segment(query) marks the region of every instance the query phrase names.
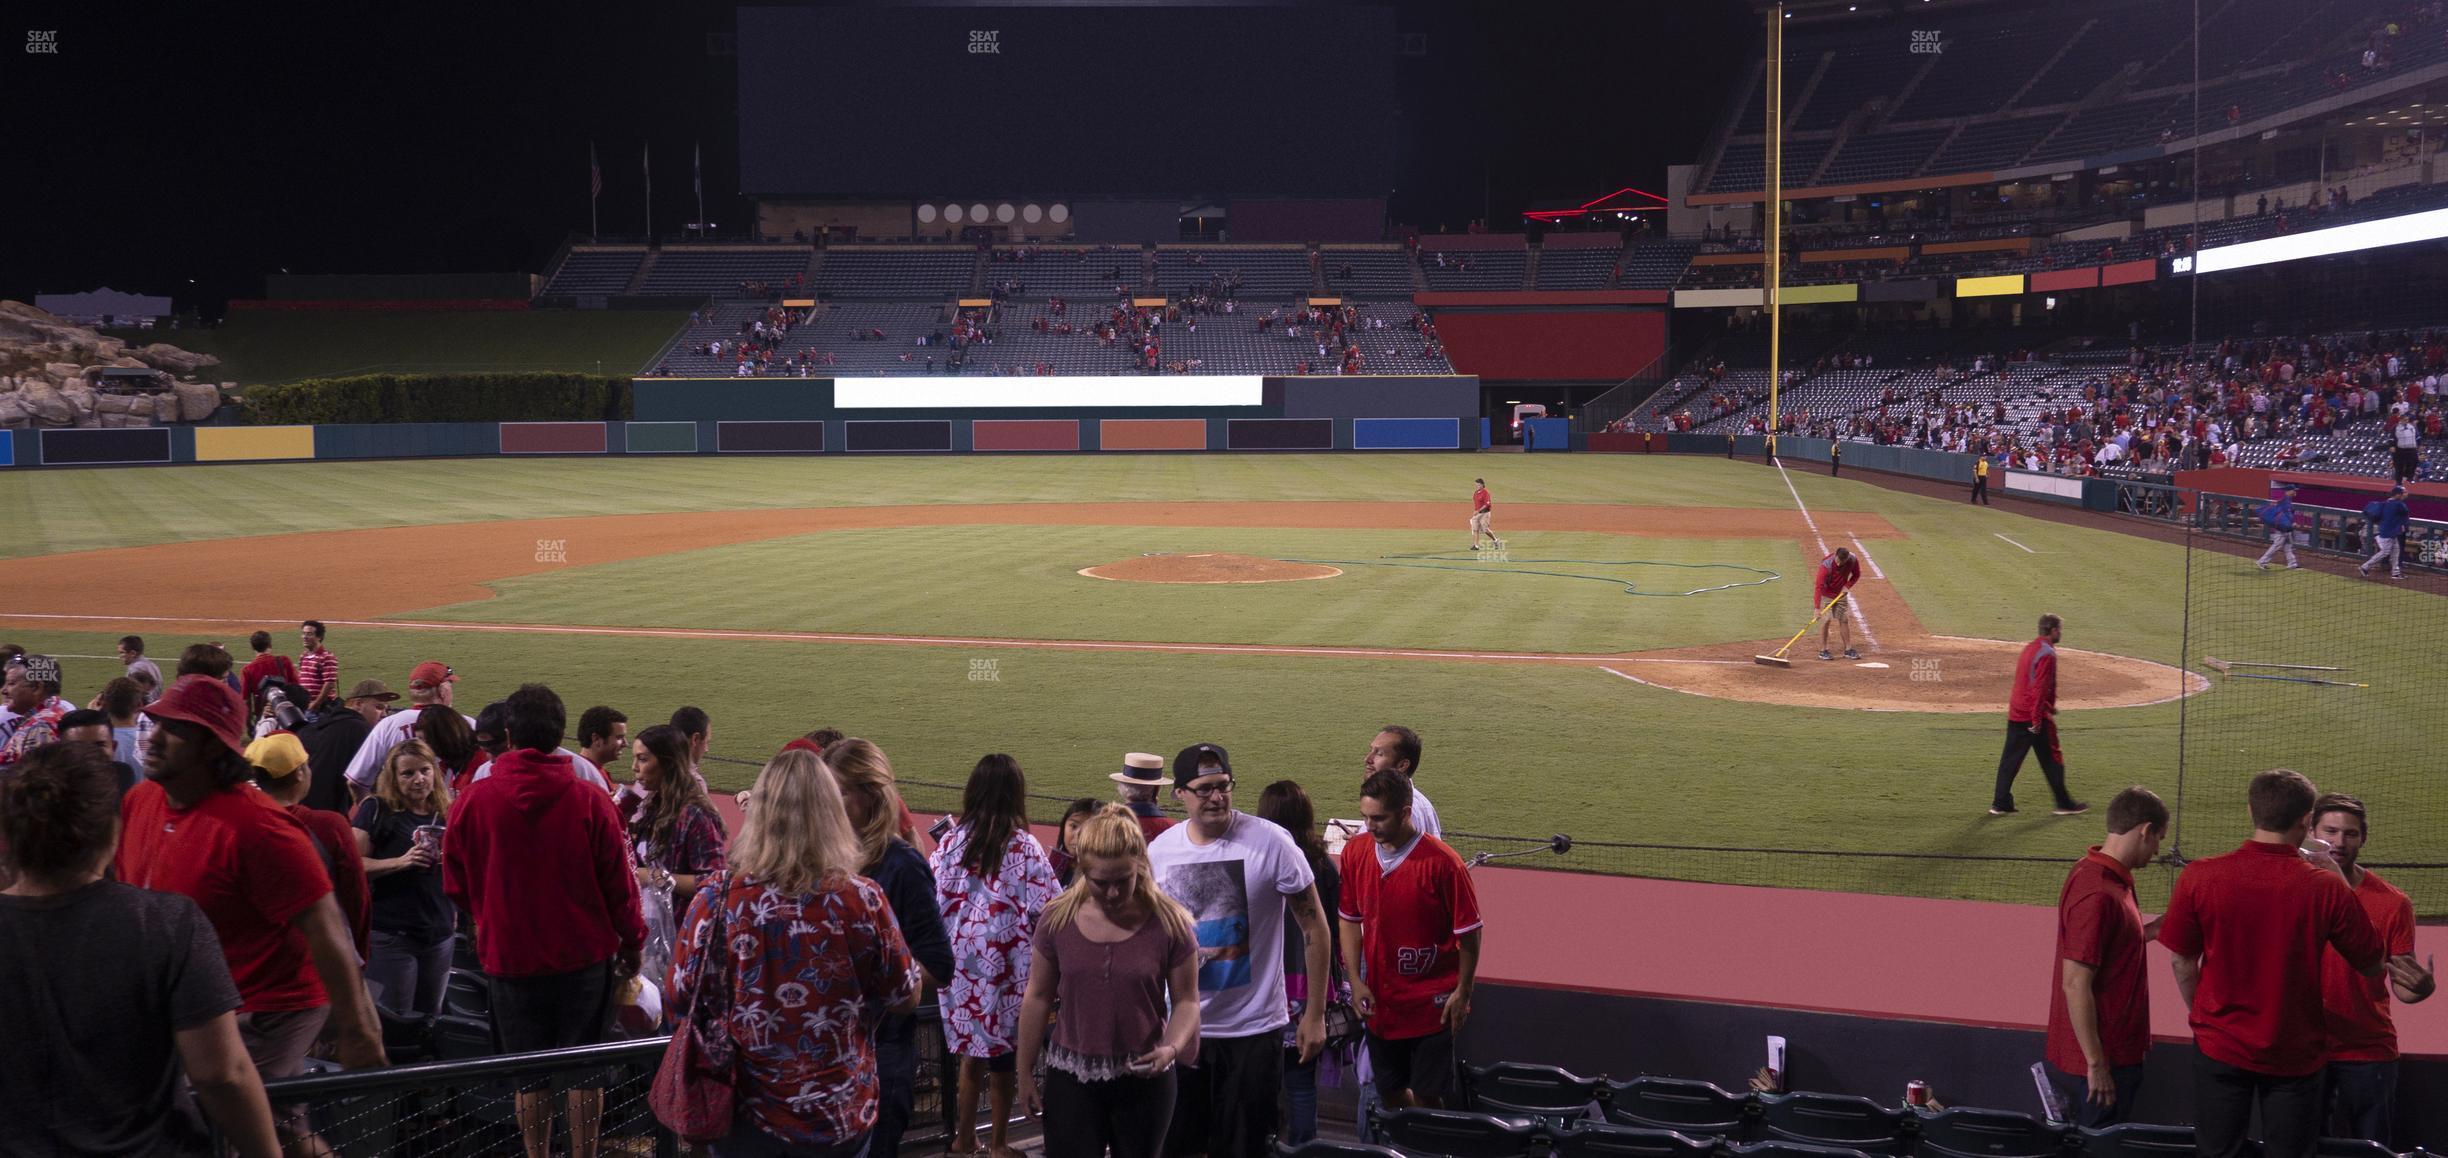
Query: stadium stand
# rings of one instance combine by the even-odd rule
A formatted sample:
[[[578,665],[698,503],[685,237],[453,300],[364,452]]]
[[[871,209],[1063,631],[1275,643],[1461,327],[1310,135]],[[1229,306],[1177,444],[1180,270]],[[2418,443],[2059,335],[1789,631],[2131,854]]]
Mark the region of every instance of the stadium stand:
[[[1841,184],[1907,177],[1916,174],[1952,129],[1923,129],[1880,133],[1850,137],[1827,163],[1817,180],[1818,184]]]
[[[575,248],[570,250],[545,284],[542,293],[546,295],[606,295],[624,293],[649,252],[641,246],[609,249]]]
[[[723,297],[761,297],[769,294],[752,292],[750,287],[768,287],[775,293],[792,284],[804,284],[811,253],[807,247],[747,246],[666,247],[658,251],[639,292],[647,295],[705,294]]]
[[[1144,252],[1137,248],[1095,247],[1028,247],[996,247],[989,255],[985,278],[989,292],[999,296],[1029,298],[1056,296],[1084,299],[1113,297],[1118,288],[1134,292],[1144,289]]]
[[[970,292],[976,284],[981,255],[972,248],[933,246],[855,246],[829,248],[820,255],[814,285],[818,296],[849,300],[903,300],[950,299]]]
[[[1408,295],[1421,286],[1411,256],[1396,245],[1381,246],[1327,246],[1320,249],[1318,259],[1326,289],[1329,293],[1362,295],[1375,298]]]
[[[1617,288],[1620,265],[1629,251],[1615,248],[1571,250],[1548,248],[1541,252],[1535,281],[1537,289],[1588,290]]]
[[[1419,266],[1430,290],[1517,290],[1525,288],[1528,258],[1527,250],[1467,250],[1443,254],[1443,263],[1438,262],[1439,253],[1422,253]]]
[[[1309,250],[1295,247],[1162,247],[1156,251],[1156,287],[1159,292],[1176,295],[1194,290],[1260,297],[1312,292],[1316,287]]]

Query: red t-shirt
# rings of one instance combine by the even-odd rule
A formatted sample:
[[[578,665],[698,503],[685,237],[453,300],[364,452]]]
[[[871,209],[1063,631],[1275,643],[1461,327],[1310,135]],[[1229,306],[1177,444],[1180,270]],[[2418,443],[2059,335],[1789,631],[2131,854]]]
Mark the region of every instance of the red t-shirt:
[[[1490,492],[1483,486],[1475,489],[1472,497],[1473,509],[1474,514],[1490,509],[1492,505]]]
[[[1363,925],[1362,951],[1367,981],[1376,998],[1376,1011],[1367,1028],[1380,1039],[1401,1040],[1429,1036],[1443,1029],[1443,1004],[1459,981],[1459,939],[1482,925],[1473,884],[1460,857],[1438,838],[1422,834],[1389,874],[1381,868],[1373,839],[1347,841],[1341,857],[1340,919]]]
[[[2035,723],[2044,718],[2053,717],[2056,709],[2057,663],[2054,647],[2046,638],[2036,638],[2027,644],[2020,654],[2014,674],[2009,707],[2009,722]]]
[[[245,665],[240,674],[240,690],[242,697],[251,704],[265,679],[277,677],[303,690],[296,667],[288,656],[275,653],[264,653],[256,656]],[[309,705],[301,704],[297,707],[302,710]]]
[[[2238,851],[2194,861],[2179,877],[2160,931],[2159,942],[2178,957],[2201,957],[2200,977],[2188,1017],[2200,1051],[2212,1060],[2273,1077],[2305,1076],[2320,1070],[2327,1060],[2326,1019],[2321,1000],[2323,958],[2331,947],[2359,969],[2382,959],[2383,944],[2353,892],[2337,875],[2312,868],[2293,845],[2247,841]]]
[[[1815,587],[1818,600],[1824,603],[1840,593],[1848,590],[1859,581],[1860,569],[1858,557],[1839,565],[1834,555],[1830,554],[1822,559],[1818,566]]]
[[[370,882],[355,844],[354,829],[345,815],[300,803],[289,808],[289,813],[301,822],[324,854],[331,877],[335,899],[351,932],[360,961],[370,958]]]
[[[2400,1056],[2390,1009],[2391,992],[2387,975],[2368,979],[2355,972],[2337,952],[2323,956],[2321,985],[2332,1060],[2351,1062],[2395,1061]],[[2354,894],[2390,956],[2413,953],[2415,947],[2413,910],[2408,896],[2366,869]]]
[[[2100,1039],[2110,1066],[2141,1065],[2151,1045],[2148,986],[2143,928],[2130,869],[2095,846],[2070,872],[2060,893],[2056,947],[2049,974],[2051,996],[2045,1055],[2049,1064],[2064,1072],[2079,1075],[2087,1072],[2087,1062],[2073,1029],[2062,983],[2062,961],[2070,960],[2094,967],[2093,987]]]
[[[242,998],[241,1012],[277,1012],[313,1009],[328,1003],[305,937],[291,922],[333,890],[321,860],[301,823],[250,784],[213,792],[189,809],[174,808],[161,785],[148,781],[135,786],[122,801],[123,833],[114,863],[119,879],[134,886],[184,895],[195,901],[212,923]]]

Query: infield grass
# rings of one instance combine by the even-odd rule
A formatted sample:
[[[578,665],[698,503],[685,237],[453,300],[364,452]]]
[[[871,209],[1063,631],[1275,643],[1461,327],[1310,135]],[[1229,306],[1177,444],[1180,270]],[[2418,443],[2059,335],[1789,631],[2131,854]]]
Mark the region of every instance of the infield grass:
[[[1367,659],[921,647],[346,628],[332,636],[348,677],[400,679],[416,660],[440,658],[458,667],[463,708],[501,697],[526,678],[552,682],[572,709],[609,702],[643,726],[690,702],[713,713],[716,753],[752,761],[813,726],[837,726],[885,746],[919,807],[947,808],[978,755],[1012,752],[1044,796],[1105,795],[1121,752],[1224,743],[1249,794],[1277,777],[1303,781],[1328,815],[1351,816],[1362,754],[1379,724],[1407,721],[1428,739],[1419,780],[1454,831],[1534,836],[1566,831],[1585,847],[1557,864],[1715,880],[2050,904],[2061,869],[1945,860],[1966,853],[2069,858],[2100,838],[2100,817],[2050,818],[2036,765],[2018,785],[2027,811],[2001,820],[1983,814],[2002,731],[1999,717],[1771,707],[1646,688],[1590,668]],[[1743,561],[1787,574],[1781,584],[1683,599],[1627,598],[1601,583],[1547,577],[1392,570],[1252,589],[1127,588],[1070,573],[1143,550],[1202,549],[1347,560],[1453,546],[1406,533],[1103,527],[951,527],[832,532],[511,579],[496,599],[425,612],[423,617],[1085,638],[1200,639],[1591,651],[1786,634],[1805,550],[1773,540],[1672,541],[1555,532],[1515,537],[1513,556]],[[7,556],[241,534],[520,517],[891,503],[1344,499],[1458,501],[1478,473],[1507,501],[1791,508],[1775,471],[1711,458],[1414,455],[570,461],[339,463],[0,474]],[[2406,625],[2440,613],[2432,597],[2308,572],[2256,574],[2245,559],[2196,557],[2228,592],[2274,591],[2303,606],[2352,608],[2321,631],[2377,676],[2361,700],[2226,682],[2195,702],[2268,725],[2240,736],[2232,774],[2193,777],[2182,806],[2189,855],[2222,851],[2244,835],[2243,768],[2284,763],[2367,800],[2379,825],[2370,860],[2448,861],[2448,833],[2426,761],[2447,735],[2432,649]],[[1813,475],[1792,479],[1833,546],[1853,511],[1881,515],[1908,537],[1867,543],[1877,564],[1933,633],[2022,640],[2041,610],[2066,616],[2069,646],[2182,663],[2182,548]],[[2172,788],[2179,705],[2069,713],[2064,728],[2076,792],[2098,805],[2126,782]],[[12,642],[68,655],[106,656],[117,633],[9,632]],[[69,693],[83,699],[112,672],[109,660],[67,660]],[[1712,848],[1851,850],[1905,855],[1847,860]],[[753,764],[710,766],[717,787],[744,786]],[[2390,730],[2335,734],[2343,709]],[[2145,905],[2164,897],[2165,872],[2143,877]],[[308,560],[267,559],[265,583]],[[172,657],[185,639],[156,638],[153,653]]]

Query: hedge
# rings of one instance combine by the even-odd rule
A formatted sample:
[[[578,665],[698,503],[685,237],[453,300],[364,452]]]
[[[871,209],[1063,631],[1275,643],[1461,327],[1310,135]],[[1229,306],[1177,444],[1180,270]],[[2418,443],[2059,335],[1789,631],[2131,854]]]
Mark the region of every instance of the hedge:
[[[628,421],[634,409],[628,378],[569,373],[504,372],[449,374],[387,374],[305,379],[277,385],[252,386],[244,390],[243,421],[260,425],[530,421]]]

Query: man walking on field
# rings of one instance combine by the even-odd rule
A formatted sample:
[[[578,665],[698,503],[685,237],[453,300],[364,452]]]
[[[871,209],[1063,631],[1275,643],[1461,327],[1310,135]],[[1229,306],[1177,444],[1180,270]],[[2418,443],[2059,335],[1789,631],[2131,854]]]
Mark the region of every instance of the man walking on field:
[[[2055,722],[2057,680],[2056,644],[2063,638],[2060,616],[2044,614],[2038,620],[2038,636],[2024,647],[2017,662],[2010,699],[2007,742],[1998,769],[1990,816],[2002,816],[2017,812],[2010,789],[2027,754],[2035,751],[2055,799],[2055,815],[2068,816],[2088,812],[2089,805],[2074,800],[2066,790],[2064,765]]]
[[[1475,551],[1481,550],[1482,537],[1496,549],[1502,549],[1504,543],[1491,532],[1492,501],[1484,479],[1474,479],[1476,488],[1472,496],[1473,513],[1469,521],[1473,538],[1471,549]]]
[[[1851,642],[1849,612],[1850,591],[1860,578],[1860,564],[1847,548],[1839,547],[1830,555],[1822,559],[1817,567],[1814,588],[1815,600],[1822,609],[1822,647],[1818,655],[1823,661],[1837,658],[1828,648],[1830,627],[1841,625],[1844,658],[1850,659],[1862,658]]]

